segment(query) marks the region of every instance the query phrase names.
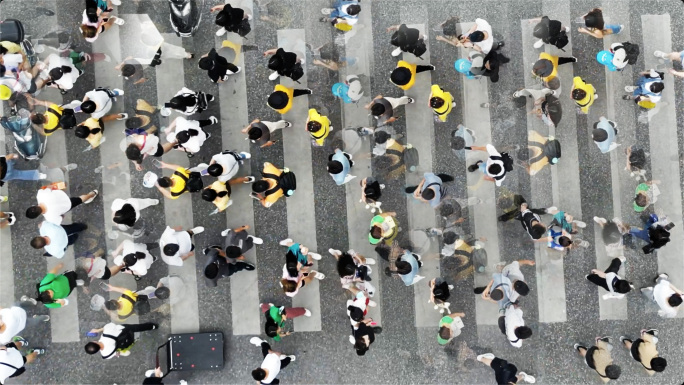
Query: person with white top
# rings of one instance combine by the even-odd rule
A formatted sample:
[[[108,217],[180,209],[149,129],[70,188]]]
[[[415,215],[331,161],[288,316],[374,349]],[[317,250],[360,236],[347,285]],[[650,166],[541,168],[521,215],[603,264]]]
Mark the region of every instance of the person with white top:
[[[610,292],[603,296],[603,299],[611,299],[609,298],[619,299],[624,298],[625,294],[629,292],[633,287],[631,283],[623,279],[617,274],[622,263],[626,261],[626,257],[622,256],[612,260],[610,266],[603,272],[597,269],[592,269],[591,274],[587,275],[586,279]]]
[[[40,235],[31,240],[31,246],[35,249],[45,248],[44,256],[51,256],[57,258],[63,258],[66,250],[69,245],[73,245],[78,240],[78,233],[86,230],[88,226],[82,223],[75,223],[68,225],[57,225],[46,221],[42,221],[39,226]]]
[[[470,150],[482,151],[487,152],[489,156],[486,162],[481,160],[468,167],[468,172],[473,172],[479,169],[484,175],[484,179],[490,181],[494,181],[496,186],[500,186],[505,178],[506,172],[512,170],[512,159],[507,153],[500,154],[492,144],[488,144],[484,147],[480,146],[471,146]]]
[[[52,223],[56,225],[61,225],[65,214],[82,203],[87,204],[91,203],[98,195],[98,190],[94,190],[86,194],[76,198],[67,196],[67,193],[60,189],[53,188],[46,186],[38,191],[36,197],[38,204],[30,207],[26,211],[26,216],[31,219],[35,219],[42,214],[45,221]]]
[[[21,338],[16,341],[0,347],[0,384],[4,384],[6,379],[18,376],[25,372],[25,365],[33,362],[38,355],[45,354],[45,349],[37,348],[31,349],[29,354],[24,357],[19,350],[20,349],[28,345],[28,341],[22,338]]]
[[[367,313],[367,308],[377,306],[376,302],[372,301],[364,291],[359,289],[354,286],[346,287],[354,296],[354,298],[347,301],[347,314],[350,318],[350,322],[353,327],[358,325],[358,323],[363,321]]]
[[[525,282],[524,276],[520,268],[521,265],[534,266],[536,261],[528,260],[517,260],[503,266],[501,273],[502,277],[508,278],[511,283],[511,289],[508,295],[510,303],[517,303],[519,297],[528,295],[529,291],[529,287]]]
[[[32,326],[42,322],[48,322],[51,318],[47,315],[35,315],[31,318],[27,318],[27,312],[20,306],[33,305],[33,302],[23,302],[21,301],[8,308],[0,308],[0,346],[11,342],[13,337],[17,336],[27,325]]]
[[[141,277],[146,275],[149,269],[156,258],[150,254],[147,245],[139,243],[135,243],[130,240],[125,240],[112,252],[113,260],[116,266],[111,269],[111,275],[115,275],[122,270],[126,273],[131,274],[137,277]]]
[[[134,226],[136,222],[140,219],[141,211],[149,207],[159,205],[159,199],[138,198],[119,199],[114,200],[111,205],[112,217],[113,222],[115,223],[119,230],[126,231]]]
[[[204,228],[199,226],[187,231],[183,231],[181,227],[172,228],[168,225],[162,234],[159,243],[162,250],[162,258],[164,262],[172,266],[182,266],[183,262],[194,255],[194,246],[192,242],[192,237],[203,232]]]
[[[159,137],[153,134],[154,130],[150,131],[147,132],[127,135],[120,145],[121,150],[125,153],[127,158],[133,162],[137,171],[143,171],[142,161],[149,156],[160,158],[176,146],[177,142],[169,142],[162,145]]]
[[[607,153],[613,150],[620,145],[615,142],[617,134],[617,124],[614,122],[609,120],[603,116],[601,116],[598,122],[594,123],[594,127],[592,133],[592,139],[602,153]]]
[[[75,265],[78,273],[84,273],[89,278],[91,282],[96,279],[108,280],[111,276],[111,271],[107,266],[107,261],[104,257],[104,249],[99,249],[93,253],[87,252],[75,260]]]
[[[89,334],[96,334],[103,333],[97,342],[92,341],[85,344],[85,351],[90,355],[100,352],[103,359],[110,359],[114,357],[129,356],[132,343],[127,346],[122,346],[127,340],[135,343],[134,333],[138,333],[146,331],[158,329],[158,325],[150,322],[139,324],[116,324],[111,322],[98,329],[94,329],[90,330]]]
[[[39,76],[45,81],[45,85],[49,87],[54,87],[63,90],[71,90],[81,73],[76,68],[68,57],[61,57],[56,54],[50,54],[43,62],[45,66],[47,66],[45,70],[41,72]]]
[[[279,352],[273,351],[268,343],[258,337],[252,337],[249,342],[261,348],[264,359],[260,367],[252,371],[252,378],[262,384],[266,384],[279,383],[276,378],[280,371],[286,367],[296,359],[295,355],[285,355]]]
[[[676,288],[669,280],[669,276],[663,272],[654,280],[656,284],[655,286],[647,287],[641,289],[642,294],[648,299],[656,303],[659,307],[658,315],[663,318],[675,318],[682,304],[684,296],[684,292]]]
[[[494,45],[494,40],[491,26],[485,19],[477,18],[474,24],[469,31],[465,33],[461,39],[461,43],[467,48],[472,44],[472,48],[481,52],[487,54],[491,51]],[[497,49],[504,44],[502,42],[498,42],[495,49]]]
[[[124,113],[108,115],[117,96],[121,96],[124,95],[124,91],[120,89],[110,89],[99,87],[86,93],[80,106],[75,109],[90,115],[95,119],[100,119],[104,122],[116,119],[120,120],[124,120],[129,116]]]
[[[213,156],[212,157],[207,172],[211,176],[217,177],[219,181],[226,182],[233,178],[238,172],[241,164],[246,160],[251,158],[251,154],[244,152],[237,153],[237,152],[227,150]],[[250,176],[248,182],[252,182],[256,179]]]
[[[201,147],[207,139],[212,135],[204,132],[203,127],[218,123],[218,119],[210,115],[209,119],[195,120],[189,120],[182,117],[177,117],[165,130],[168,142],[177,142],[176,148],[191,154],[199,152]]]
[[[499,317],[499,326],[502,333],[506,335],[508,340],[511,345],[518,348],[522,347],[522,340],[526,339],[532,336],[532,331],[529,327],[525,326],[525,323],[523,319],[523,311],[516,305],[511,304],[506,309],[504,315]]]

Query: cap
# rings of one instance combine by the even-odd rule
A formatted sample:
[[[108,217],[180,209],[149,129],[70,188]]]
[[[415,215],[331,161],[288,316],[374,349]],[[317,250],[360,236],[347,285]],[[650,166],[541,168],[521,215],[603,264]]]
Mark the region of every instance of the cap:
[[[143,186],[147,188],[153,188],[158,178],[157,174],[151,171],[149,171],[144,175],[143,182]]]
[[[0,100],[9,100],[12,94],[12,90],[6,85],[0,85]]]

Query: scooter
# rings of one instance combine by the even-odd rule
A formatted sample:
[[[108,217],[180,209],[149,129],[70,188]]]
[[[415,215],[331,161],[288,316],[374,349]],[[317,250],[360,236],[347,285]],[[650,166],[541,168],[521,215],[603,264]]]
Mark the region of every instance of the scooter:
[[[181,37],[191,37],[197,30],[201,20],[202,12],[204,8],[205,0],[169,0],[170,16],[170,20],[173,28],[177,35]]]
[[[0,40],[5,41],[9,41],[20,45],[23,51],[27,57],[31,66],[33,66],[38,62],[38,57],[32,44],[25,33],[23,25],[19,20],[13,19],[6,19],[0,23]]]
[[[13,116],[0,118],[0,125],[12,133],[15,140],[15,150],[26,160],[32,160],[41,159],[45,154],[47,143],[47,138],[35,131],[29,118],[30,114],[28,110],[22,108]]]

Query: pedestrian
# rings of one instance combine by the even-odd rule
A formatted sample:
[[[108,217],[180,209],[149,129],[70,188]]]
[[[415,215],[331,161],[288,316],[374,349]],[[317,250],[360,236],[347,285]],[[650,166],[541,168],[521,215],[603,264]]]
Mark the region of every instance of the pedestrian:
[[[332,8],[324,8],[320,10],[325,16],[320,19],[321,22],[331,22],[332,25],[339,29],[344,31],[351,30],[352,26],[356,24],[358,21],[361,8],[359,0],[335,0]]]
[[[380,93],[369,103],[364,107],[370,110],[371,114],[377,121],[377,125],[380,126],[396,121],[397,117],[395,116],[394,111],[398,106],[415,103],[414,99],[407,96],[403,96],[398,98],[384,97]]]
[[[377,167],[384,179],[393,180],[403,176],[407,170],[414,171],[418,161],[418,155],[411,144],[404,145],[392,138],[389,133],[384,130],[379,130],[374,134],[375,145],[371,153],[377,157]],[[409,156],[410,151],[414,151],[415,156]]]
[[[217,83],[222,83],[228,79],[229,75],[233,75],[240,72],[241,68],[227,61],[225,57],[219,55],[214,47],[209,52],[200,58],[198,62],[198,67],[203,70],[207,71],[207,73],[212,82]]]
[[[443,316],[440,320],[438,325],[439,329],[437,337],[438,343],[441,345],[445,345],[449,343],[453,338],[457,337],[461,334],[461,330],[464,326],[462,319],[462,317],[465,317],[465,313],[460,312],[456,312],[448,315]]]
[[[415,84],[416,74],[427,71],[434,71],[435,67],[432,65],[420,65],[412,64],[401,59],[398,63],[396,68],[391,72],[390,81],[403,90],[408,90]]]
[[[470,129],[466,127],[462,124],[458,124],[457,129],[452,132],[451,139],[451,149],[460,159],[465,160],[465,152],[462,150],[470,150],[471,146],[476,142],[475,133]]]
[[[89,146],[85,150],[91,150],[98,147],[101,143],[105,142],[104,131],[105,126],[103,121],[101,119],[89,118],[76,126],[74,132],[75,136],[79,138],[84,139],[88,142]]]
[[[67,298],[76,287],[84,285],[84,281],[78,278],[76,273],[72,271],[66,271],[61,275],[56,274],[64,267],[64,263],[60,263],[52,268],[36,286],[38,295],[34,300],[26,296],[22,296],[21,300],[31,302],[35,305],[39,300],[47,308],[57,308],[67,306],[69,302]]]
[[[601,39],[608,35],[614,34],[618,34],[623,31],[625,25],[609,24],[605,24],[601,8],[594,8],[580,18],[584,20],[585,27],[578,27],[578,32],[586,34]]]
[[[102,9],[98,9],[96,13],[88,12],[88,10],[84,10],[81,24],[79,28],[82,35],[87,42],[92,43],[98,38],[100,34],[108,30],[115,24],[120,26],[125,24],[125,20],[117,16],[110,16],[109,12],[103,12]]]
[[[244,161],[251,158],[251,154],[246,152],[239,152],[228,150],[226,150],[212,156],[209,166],[207,169],[207,173],[212,176],[217,177],[220,182],[227,182],[235,177]],[[253,182],[255,178],[250,176],[247,181],[241,180],[243,182],[248,183]]]
[[[495,182],[496,186],[500,186],[505,178],[507,172],[513,170],[513,159],[506,153],[499,153],[492,144],[488,144],[485,146],[471,146],[471,150],[487,152],[489,156],[486,162],[481,160],[468,167],[468,172],[473,172],[479,169],[484,175],[484,179],[486,180]]]
[[[288,297],[293,297],[298,293],[299,289],[304,287],[308,283],[312,282],[314,278],[321,280],[325,278],[324,274],[314,270],[309,271],[309,266],[303,266],[296,256],[293,258],[294,253],[288,251],[286,262],[283,268],[283,274],[280,283],[283,290]]]
[[[611,352],[614,348],[610,342],[610,337],[596,337],[596,346],[588,348],[578,343],[574,345],[574,348],[585,360],[586,365],[597,372],[603,382],[606,383],[612,380],[616,380],[620,377],[621,369],[618,365],[613,364],[613,360],[611,357]]]
[[[267,50],[263,54],[264,57],[272,55],[269,59],[267,67],[274,72],[269,76],[269,80],[272,81],[277,80],[279,76],[290,77],[293,81],[297,81],[304,75],[304,71],[302,65],[305,62],[295,53],[286,51],[282,48],[275,48]]]
[[[675,225],[671,222],[667,223],[667,219],[665,216],[661,221],[656,214],[651,214],[646,223],[644,229],[641,229],[635,226],[629,227],[629,233],[633,236],[649,243],[641,249],[645,254],[649,254],[670,242],[670,230]]]
[[[4,185],[4,183],[13,180],[27,180],[32,181],[43,180],[47,178],[47,175],[39,172],[39,170],[19,170],[14,168],[15,160],[19,158],[19,156],[15,154],[7,154],[3,156],[0,156],[0,186]]]
[[[513,293],[513,284],[510,278],[500,273],[494,273],[489,283],[484,287],[477,287],[473,290],[475,294],[480,294],[484,300],[498,304],[500,313],[504,311],[510,304],[517,303],[517,298],[521,292],[524,295],[530,292],[525,283],[521,282],[518,286],[522,291]],[[511,301],[511,296],[513,295],[516,301]]]
[[[346,288],[354,297],[346,302],[346,312],[349,317],[352,328],[357,328],[367,315],[368,307],[375,307],[377,306],[376,302],[372,301],[364,290],[360,290],[355,286],[350,286]]]
[[[553,216],[553,218],[549,226],[553,226],[557,227],[561,229],[566,233],[571,234],[576,234],[580,231],[578,230],[586,227],[586,223],[579,220],[575,220],[572,215],[563,211],[557,211]]]
[[[443,89],[437,84],[433,84],[431,87],[431,92],[429,98],[429,105],[433,110],[433,111],[436,116],[436,121],[442,122],[446,122],[449,114],[456,105],[454,101],[453,96],[448,92]]]
[[[591,106],[598,97],[596,90],[591,84],[587,83],[579,76],[575,76],[573,79],[573,86],[571,90],[571,97],[575,102],[578,107],[579,111],[584,114],[588,113]]]
[[[240,181],[244,178],[235,178],[228,182],[216,181],[202,190],[202,199],[208,202],[212,202],[216,207],[216,212],[223,212],[234,202],[229,199],[232,193],[231,184],[242,183],[247,183]]]
[[[43,60],[43,64],[46,68],[39,74],[40,78],[43,82],[43,85],[59,89],[62,93],[72,89],[76,80],[80,77],[80,72],[76,68],[68,57],[61,57],[53,53]]]
[[[450,290],[454,289],[454,285],[449,285],[446,280],[442,279],[441,277],[437,277],[432,279],[428,284],[430,291],[430,298],[427,302],[435,304],[434,309],[439,311],[442,315],[445,311],[449,314],[449,307],[450,303],[446,301],[450,298]]]
[[[73,101],[70,103],[64,105],[60,105],[50,102],[36,99],[27,94],[26,97],[33,105],[43,105],[46,109],[44,114],[33,113],[30,115],[31,123],[42,135],[49,136],[60,129],[72,129],[76,124],[76,119],[74,115],[74,108],[79,105],[79,101]]]
[[[198,226],[184,232],[180,226],[173,228],[167,226],[160,238],[159,244],[162,251],[162,259],[168,264],[172,266],[182,266],[184,261],[193,256],[195,247],[192,241],[192,237],[203,232],[205,227]]]
[[[313,58],[312,64],[334,71],[338,71],[342,67],[354,65],[357,61],[357,57],[346,57],[340,56],[340,52],[334,42],[329,42],[315,48],[308,44],[306,46],[310,51]]]
[[[303,307],[289,308],[283,307],[285,306],[278,307],[271,303],[261,303],[260,308],[266,319],[265,326],[265,334],[277,342],[281,341],[283,337],[290,336],[292,332],[286,332],[282,330],[286,320],[302,316],[311,317],[311,311]]]
[[[384,212],[374,216],[371,220],[370,224],[369,239],[369,243],[372,245],[376,245],[383,241],[388,246],[390,246],[400,231],[399,224],[396,218],[396,212]]]
[[[256,267],[251,263],[247,262],[244,254],[253,247],[254,244],[263,244],[263,239],[248,234],[249,225],[245,225],[235,229],[226,229],[220,234],[225,237],[223,247],[216,245],[204,249],[204,254],[209,256],[204,269],[205,283],[210,287],[216,287],[219,279],[231,276],[233,274],[243,270],[252,271]]]
[[[368,209],[372,204],[374,209],[380,206],[381,202],[378,202],[382,195],[382,191],[385,187],[385,185],[380,183],[378,180],[372,177],[366,177],[360,181],[361,191],[361,197],[360,202],[365,203]]]
[[[234,8],[228,3],[223,5],[219,4],[211,8],[211,13],[219,11],[215,18],[215,23],[221,27],[216,33],[216,36],[223,36],[227,32],[232,32],[236,33],[242,37],[244,37],[252,30],[248,21],[252,19],[252,15],[239,8]]]
[[[257,118],[252,121],[249,125],[244,128],[241,132],[247,134],[248,138],[251,142],[256,144],[261,148],[269,147],[277,142],[270,137],[278,130],[284,128],[291,127],[292,123],[284,120],[280,120],[276,122],[266,121],[262,121]]]
[[[352,286],[358,283],[368,281],[371,271],[372,271],[369,265],[375,265],[376,261],[372,258],[367,258],[351,249],[346,252],[330,248],[329,253],[334,256],[337,262],[337,269],[343,289],[351,290]],[[371,286],[367,291],[374,294],[374,290]]]
[[[120,231],[126,231],[134,227],[135,223],[141,218],[141,211],[149,207],[155,206],[159,204],[159,199],[135,198],[122,199],[118,198],[112,202],[111,210],[112,212],[112,220]]]
[[[188,115],[198,114],[208,109],[208,103],[214,101],[214,96],[200,91],[197,92],[189,89],[187,87],[183,87],[173,96],[169,102],[165,103],[160,110],[160,114],[163,116],[169,116],[172,110],[187,116]]]
[[[533,44],[534,48],[537,49],[542,48],[546,44],[552,45],[559,49],[563,49],[569,42],[567,34],[570,33],[570,27],[568,26],[563,27],[561,21],[551,19],[547,16],[543,16],[542,18],[532,19],[531,18],[530,23],[537,22],[533,30],[534,37],[540,39]]]
[[[329,160],[327,166],[327,170],[335,182],[337,186],[345,184],[357,176],[349,174],[351,167],[353,167],[354,163],[352,159],[352,155],[345,152],[337,148],[334,153],[329,156]]]
[[[107,261],[104,255],[104,250],[100,249],[93,253],[87,252],[76,258],[75,263],[77,273],[87,275],[91,283],[94,279],[108,280],[111,276],[111,271],[107,265]],[[85,282],[85,286],[88,286],[89,282]]]
[[[514,219],[520,220],[523,227],[533,240],[538,241],[546,234],[547,227],[543,222],[542,224],[540,215],[552,213],[556,213],[558,209],[554,206],[540,209],[530,209],[524,198],[520,195],[516,194],[514,197],[514,204],[516,208],[505,213],[497,218],[498,220],[504,222]],[[545,239],[540,241],[545,241]]]
[[[320,114],[314,107],[308,110],[308,118],[306,124],[306,129],[312,139],[311,141],[312,145],[318,147],[323,146],[325,140],[333,129],[332,123],[327,116]]]
[[[198,192],[204,187],[201,178],[201,174],[181,166],[164,162],[158,162],[159,168],[173,170],[173,174],[168,177],[164,177],[157,179],[155,186],[166,198],[174,200],[179,198],[184,192]]]
[[[123,357],[131,355],[130,349],[136,341],[134,333],[139,333],[158,329],[158,325],[150,322],[139,324],[116,324],[111,322],[106,324],[101,328],[90,329],[89,335],[103,333],[97,342],[92,341],[85,344],[85,352],[91,355],[100,352],[103,359],[110,359],[114,357]]]
[[[625,336],[620,336],[620,341],[625,348],[629,350],[632,358],[641,364],[650,376],[654,375],[657,372],[663,372],[667,366],[667,362],[665,358],[659,356],[656,345],[659,340],[657,337],[658,333],[658,329],[642,329],[640,333],[641,337],[633,341]]]
[[[558,77],[558,66],[568,63],[573,63],[577,62],[577,58],[573,57],[560,57],[549,54],[545,52],[539,54],[539,59],[534,63],[532,71],[533,75],[541,78],[543,82],[549,82]]]
[[[436,208],[441,202],[445,198],[449,195],[447,188],[442,184],[446,182],[450,182],[454,180],[452,176],[445,174],[437,174],[426,172],[418,186],[412,186],[405,189],[406,193],[411,194],[412,192],[414,198],[424,202],[429,203],[432,208]]]
[[[61,189],[55,188],[55,185],[48,185],[40,189],[36,195],[37,205],[29,207],[26,211],[26,217],[30,219],[34,219],[43,214],[44,220],[57,225],[61,225],[65,214],[81,204],[90,204],[99,194],[98,190],[94,190],[78,197],[70,197]]]
[[[102,308],[106,314],[110,317],[112,321],[116,321],[120,322],[124,321],[137,312],[136,305],[139,301],[142,302],[147,300],[147,297],[142,298],[136,293],[131,290],[124,288],[107,284],[107,291],[112,291],[120,293],[121,295],[117,301],[113,299],[105,302],[105,306]]]
[[[125,80],[133,83],[134,85],[141,84],[148,80],[145,76],[143,67],[141,62],[136,59],[132,56],[128,56],[118,65],[114,67],[115,70],[120,72],[119,76],[123,76]]]
[[[469,31],[463,34],[459,39],[466,49],[472,47],[472,48],[485,54],[488,54],[492,49],[496,50],[504,45],[503,41],[496,42],[495,44],[491,25],[485,20],[477,17],[474,24]]]
[[[518,348],[522,347],[522,340],[530,338],[532,335],[532,331],[525,323],[523,319],[523,310],[516,304],[510,304],[505,308],[504,315],[499,316],[498,324],[501,332],[505,335],[512,346]]]
[[[608,119],[601,115],[598,122],[594,123],[594,128],[592,132],[592,139],[602,153],[607,153],[613,150],[619,146],[619,144],[615,143],[616,137],[618,132],[616,123]]]
[[[643,212],[648,206],[657,202],[657,198],[660,194],[660,191],[657,185],[661,182],[658,180],[651,180],[651,181],[640,183],[637,187],[635,191],[635,196],[633,206],[635,212]]]
[[[528,285],[526,284],[524,276],[520,268],[522,266],[535,266],[535,261],[531,260],[526,260],[520,259],[507,264],[501,262],[497,267],[497,269],[502,266],[501,271],[502,278],[508,278],[511,283],[511,289],[508,294],[510,302],[517,303],[519,296],[527,296],[530,290]]]
[[[139,297],[142,296],[147,296],[148,300],[152,299],[165,300],[169,300],[167,305],[175,306],[181,302],[185,296],[186,288],[187,286],[183,278],[175,274],[171,274],[160,278],[156,286],[148,286],[141,290],[136,291]],[[160,304],[156,309],[152,310],[164,314]],[[159,301],[148,301],[148,303],[153,303]]]
[[[44,256],[53,257],[60,259],[64,257],[67,247],[74,244],[77,240],[80,233],[88,228],[87,224],[79,223],[75,223],[68,225],[63,224],[59,225],[46,221],[42,221],[39,225],[39,230],[40,236],[34,237],[31,241],[31,246],[35,249],[45,249]]]
[[[469,73],[476,77],[483,76],[488,77],[493,84],[499,81],[499,70],[501,65],[510,62],[510,59],[497,50],[492,50],[488,53],[486,55],[478,51],[474,50],[469,53],[470,64]]]
[[[119,120],[125,120],[128,116],[126,113],[108,114],[112,107],[114,101],[116,101],[116,97],[124,95],[124,91],[120,89],[110,89],[99,87],[86,93],[79,108],[81,112],[88,114],[93,118],[100,119],[105,122],[116,119]]]
[[[626,164],[625,170],[630,171],[630,176],[635,178],[638,183],[641,179],[646,180],[646,176],[647,157],[649,154],[642,149],[637,146],[633,145],[625,149],[627,166]]]
[[[176,143],[175,148],[183,151],[190,156],[198,153],[205,141],[211,137],[211,133],[206,133],[202,128],[219,123],[218,119],[212,115],[208,119],[196,120],[189,120],[179,116],[164,130],[167,142],[172,143]]]
[[[621,264],[626,262],[626,258],[622,256],[612,260],[610,266],[603,272],[597,269],[592,269],[591,274],[587,275],[586,279],[609,292],[603,296],[603,300],[612,298],[619,299],[624,298],[626,294],[630,292],[634,287],[630,282],[620,277],[618,273]]]
[[[281,370],[288,366],[292,362],[297,358],[293,355],[287,356],[279,352],[271,350],[270,346],[266,341],[262,340],[258,337],[252,337],[249,342],[261,348],[264,359],[260,367],[252,371],[252,378],[262,384],[279,384],[280,382],[276,378]]]
[[[125,153],[126,157],[133,162],[137,171],[143,171],[142,161],[149,156],[160,158],[177,145],[177,142],[169,142],[162,145],[160,140],[157,135],[152,134],[156,128],[155,126],[153,131],[151,127],[148,131],[140,129],[132,129],[122,142],[122,149]]]
[[[544,122],[548,127],[557,127],[562,118],[562,106],[560,101],[555,95],[555,91],[550,88],[544,88],[540,90],[527,88],[517,91],[513,95],[514,98],[523,97],[528,97],[533,99],[534,101],[533,107],[530,113],[534,114]],[[551,83],[558,83],[558,88],[555,90],[560,90],[560,83],[556,77]]]
[[[19,301],[12,306],[5,308],[0,308],[0,345],[4,345],[10,343],[14,337],[19,335],[20,332],[24,330],[26,326],[33,327],[40,323],[50,321],[50,315],[34,315],[30,318],[27,317],[27,311],[22,307],[29,305],[33,305],[33,303],[29,301]]]
[[[393,269],[391,264],[387,271],[391,273],[395,273],[399,275],[405,285],[406,286],[410,286],[425,278],[425,277],[418,274],[420,268],[423,264],[421,256],[406,249],[405,249],[399,259],[394,264]]]
[[[280,241],[279,245],[288,247],[286,259],[287,261],[286,266],[287,270],[291,277],[296,277],[298,271],[303,267],[309,267],[313,265],[313,260],[319,260],[322,258],[320,254],[310,251],[309,248],[299,243],[296,243],[290,238]]]
[[[253,183],[251,197],[260,201],[263,206],[267,208],[271,207],[281,197],[287,197],[293,195],[296,185],[295,175],[287,168],[281,169],[266,161],[262,170],[262,179]]]
[[[268,106],[282,115],[286,114],[292,108],[293,98],[295,97],[312,94],[311,90],[307,88],[303,89],[296,89],[287,87],[280,84],[277,84],[274,89],[273,93],[270,94],[267,101]]]
[[[387,28],[387,32],[393,32],[390,42],[393,46],[398,47],[390,54],[395,57],[398,56],[403,52],[410,53],[419,58],[427,51],[425,40],[428,38],[424,35],[422,35],[418,29],[407,27],[405,23],[400,25],[394,25]]]
[[[497,357],[491,353],[486,353],[477,356],[477,360],[490,367],[494,370],[495,373],[496,383],[502,385],[509,385],[518,383],[518,381],[523,381],[527,383],[534,383],[537,381],[534,377],[523,372],[519,372],[515,365]]]
[[[662,99],[662,92],[664,89],[664,73],[652,69],[649,71],[642,71],[638,80],[636,86],[626,86],[625,89],[626,95],[623,95],[623,99],[628,100],[633,100],[641,107],[651,109]]]
[[[654,54],[655,57],[660,58],[667,60],[668,59],[673,62],[677,61],[682,62],[684,61],[684,51],[680,52],[674,52],[668,53],[661,51],[655,51]],[[675,68],[671,68],[667,71],[671,74],[678,77],[684,77],[684,71],[680,71],[673,69]]]
[[[18,340],[0,347],[0,383],[4,383],[9,378],[13,378],[19,376],[25,372],[26,368],[26,364],[30,364],[34,362],[37,356],[45,354],[46,350],[43,348],[34,348],[29,350],[29,355],[23,356],[19,349],[20,349],[28,345],[28,341],[20,337]]]
[[[655,286],[641,288],[642,293],[647,299],[656,303],[660,309],[657,313],[663,318],[675,318],[680,307],[683,301],[684,292],[674,286],[669,280],[669,276],[665,273],[661,273],[654,280]]]
[[[141,277],[145,276],[156,258],[151,255],[146,244],[140,243],[135,243],[130,240],[125,240],[111,253],[115,266],[111,270],[111,276],[115,275],[122,270],[125,273],[133,275],[137,280]]]
[[[621,71],[629,64],[636,65],[640,51],[639,45],[628,42],[624,42],[622,43],[612,43],[609,51],[602,51],[597,54],[597,60],[598,62],[607,66],[610,71]],[[602,57],[601,54],[607,52],[608,54]]]

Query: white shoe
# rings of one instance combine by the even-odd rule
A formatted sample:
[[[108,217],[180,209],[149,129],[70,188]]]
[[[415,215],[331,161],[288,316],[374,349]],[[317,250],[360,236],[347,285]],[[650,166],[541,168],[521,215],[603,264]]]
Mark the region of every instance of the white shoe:
[[[105,54],[104,55],[104,61],[107,62],[111,62],[111,57],[109,55]]]
[[[377,303],[375,301],[369,300],[368,306],[372,307],[376,307],[377,305]]]
[[[38,44],[34,46],[34,52],[38,54],[43,53],[45,50],[45,45],[41,44]]]
[[[322,10],[321,8],[321,13],[324,15],[329,15],[335,10],[332,8],[323,8]]]
[[[90,198],[83,202],[84,204],[88,204],[90,203],[99,195],[99,191],[96,189],[91,192],[92,193],[94,193],[94,196]],[[158,201],[157,199],[157,203],[158,205]]]
[[[582,221],[576,220],[574,220],[573,223],[578,224],[576,225],[580,228],[586,228],[586,223]]]
[[[259,238],[260,237],[251,236],[252,240],[254,244],[259,244],[257,245],[263,244],[263,239]]]
[[[317,271],[315,271],[311,272],[314,274],[314,278],[321,280],[325,278],[325,274],[321,273]]]
[[[277,80],[280,75],[279,75],[277,71],[273,72],[271,75],[270,74],[268,78],[270,81],[274,81]]]
[[[221,36],[225,35],[227,31],[226,30],[226,29],[222,27],[223,28],[221,28],[216,32],[216,36]]]
[[[16,214],[15,216],[13,212],[5,212],[5,213],[7,216],[6,220],[11,227],[15,222],[16,224]]]
[[[279,242],[280,245],[285,246],[289,246],[289,244],[293,243],[293,241],[290,237]]]
[[[241,67],[237,66],[237,71],[236,71],[231,74],[235,75],[233,74],[239,74],[237,73],[241,72]]]
[[[121,96],[124,95],[124,90],[115,88],[111,90],[117,93],[117,96]]]
[[[349,338],[349,342],[352,344],[355,344],[355,339],[352,334],[351,336],[350,334]]]
[[[331,248],[328,250],[330,254],[334,256],[338,256],[342,254],[343,253],[339,250],[337,250],[335,249]]]
[[[294,355],[288,355],[290,356],[286,356],[288,357],[292,360],[290,361],[294,361],[296,360],[296,356]]]
[[[375,265],[376,263],[375,259],[371,258],[366,258],[365,260],[367,265]]]
[[[565,29],[566,33],[570,33],[570,28],[571,27],[567,26],[563,29]]]
[[[248,341],[251,343],[255,345],[256,346],[260,346],[264,341],[258,337],[253,337]]]
[[[624,90],[629,93],[633,92],[636,88],[635,86],[625,86]]]
[[[125,24],[125,20],[117,16],[118,17],[113,17],[114,19],[114,24],[121,26]],[[129,353],[130,355],[130,352]]]
[[[20,298],[21,302],[29,302],[34,305],[37,305],[37,300],[33,298],[28,297],[27,295],[24,295]]]
[[[40,180],[44,180],[47,179],[47,175],[43,173],[39,173],[39,178]]]
[[[243,158],[243,159],[247,160],[245,159],[249,159],[251,158],[251,154],[247,152],[243,152],[245,151],[239,153]]]
[[[551,206],[546,209],[547,213],[554,212],[558,211],[558,208],[555,206]]]
[[[667,54],[665,52],[661,51],[655,51],[654,54],[654,56],[659,58],[666,59],[667,59]]]
[[[210,116],[209,119],[211,122],[211,124],[215,124],[218,123],[218,119],[214,116]]]
[[[602,218],[595,216],[593,219],[596,223],[605,225],[607,222],[608,221],[604,218]]]
[[[200,226],[198,226],[191,229],[191,230],[193,233],[193,235],[196,235],[201,233],[205,231],[204,227]]]
[[[315,260],[321,260],[321,255],[317,253],[309,252],[309,254],[308,255],[312,257]]]
[[[119,352],[119,355],[125,357],[129,356],[131,353],[130,349],[129,351],[121,352]]]
[[[124,120],[128,118],[128,114],[126,113],[120,113],[118,118],[116,119],[119,120]]]
[[[160,114],[164,117],[167,117],[171,115],[171,109],[165,107],[161,107],[159,110]]]
[[[312,313],[311,312],[309,309],[305,309],[304,317],[305,316],[310,317]]]
[[[534,43],[533,47],[536,49],[542,48],[544,45],[544,43],[542,39],[540,39]]]
[[[486,353],[477,356],[477,360],[480,361],[484,358],[490,359],[494,360],[492,359],[496,358],[494,354],[492,353]]]
[[[225,229],[227,230],[223,230],[221,233],[221,236],[225,237],[226,235],[227,237],[228,233],[231,229]]]
[[[523,376],[523,381],[527,382],[528,383],[535,383],[536,381],[535,377],[532,376],[527,374],[524,372],[519,372],[519,374]]]
[[[626,261],[626,257],[622,256],[618,257],[618,259],[623,263],[627,262]]]
[[[397,47],[394,51],[392,51],[391,55],[394,57],[396,57],[400,55],[401,55],[402,51],[401,48]]]
[[[115,5],[121,5],[121,0],[111,0],[112,4]]]

